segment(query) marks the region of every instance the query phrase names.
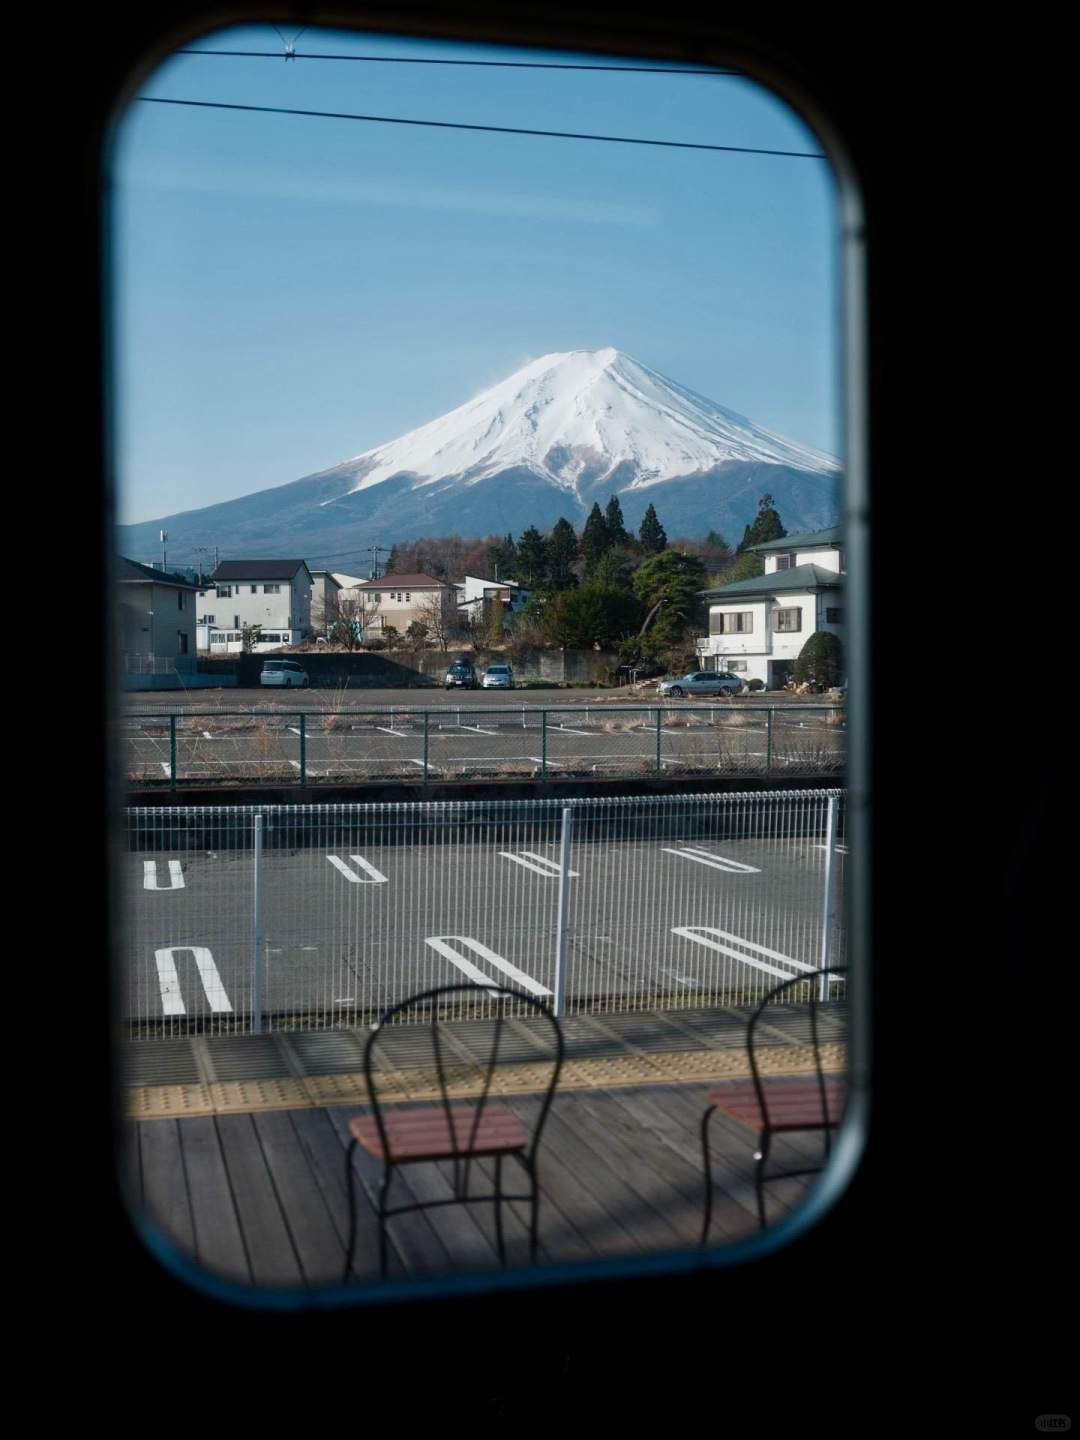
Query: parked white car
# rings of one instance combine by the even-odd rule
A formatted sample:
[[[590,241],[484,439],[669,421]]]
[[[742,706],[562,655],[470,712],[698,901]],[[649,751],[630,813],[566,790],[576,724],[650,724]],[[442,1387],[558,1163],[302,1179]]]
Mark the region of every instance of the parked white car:
[[[481,688],[514,688],[514,681],[512,669],[508,664],[495,664],[487,667],[482,676]]]
[[[260,685],[305,688],[310,684],[307,672],[296,662],[287,660],[265,660],[263,666],[260,678]]]

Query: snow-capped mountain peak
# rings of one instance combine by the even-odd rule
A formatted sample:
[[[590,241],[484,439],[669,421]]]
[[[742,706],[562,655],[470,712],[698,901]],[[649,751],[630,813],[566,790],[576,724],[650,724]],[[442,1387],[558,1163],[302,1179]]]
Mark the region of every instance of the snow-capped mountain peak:
[[[397,475],[408,475],[414,487],[452,479],[471,485],[501,471],[525,469],[584,500],[583,485],[591,489],[613,477],[620,493],[703,472],[729,461],[780,464],[821,475],[837,471],[836,460],[765,429],[671,381],[613,348],[546,354],[459,407],[388,444],[361,454],[337,469],[354,469],[353,491],[370,489]]]
[[[776,434],[668,379],[613,348],[546,354],[452,411],[388,443],[285,485],[124,530],[129,556],[153,555],[160,527],[166,524],[174,544],[203,545],[210,526],[217,545],[238,555],[300,554],[316,565],[349,550],[437,535],[519,534],[529,527],[547,530],[560,518],[582,527],[592,506],[618,496],[626,526],[636,530],[651,503],[670,537],[693,537],[714,529],[735,539],[754,518],[762,493],[771,493],[789,533],[826,528],[840,520],[840,465],[830,457]]]

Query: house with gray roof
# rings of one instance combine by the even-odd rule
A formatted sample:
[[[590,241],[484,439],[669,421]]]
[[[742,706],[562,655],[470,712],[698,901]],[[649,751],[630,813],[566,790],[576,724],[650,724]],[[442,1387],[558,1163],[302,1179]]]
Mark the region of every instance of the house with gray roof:
[[[130,689],[178,688],[192,684],[197,670],[196,643],[196,602],[197,586],[183,575],[175,574],[124,558],[117,558],[115,571],[118,588],[119,655],[124,687]]]
[[[198,591],[198,648],[213,654],[238,653],[244,649],[244,634],[258,630],[249,647],[254,651],[271,651],[299,643],[311,633],[312,598],[316,586],[312,575],[303,559],[240,559],[220,562],[206,587]]]
[[[759,577],[701,590],[709,611],[709,632],[695,642],[702,669],[732,671],[748,681],[758,679],[769,689],[781,689],[791,677],[794,663],[807,639],[817,631],[829,631],[844,639],[844,527],[840,526],[802,533],[749,548],[763,558],[765,573]]]

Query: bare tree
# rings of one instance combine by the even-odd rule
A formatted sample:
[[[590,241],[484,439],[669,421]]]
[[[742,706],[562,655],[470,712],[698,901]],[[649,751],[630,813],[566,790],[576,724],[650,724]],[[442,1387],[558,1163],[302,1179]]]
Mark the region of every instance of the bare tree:
[[[378,607],[378,601],[373,601],[357,588],[338,591],[316,604],[314,616],[315,628],[324,633],[328,641],[350,651],[359,649],[363,643],[364,633]]]
[[[444,589],[434,593],[425,594],[418,602],[416,608],[419,620],[427,629],[429,635],[437,648],[445,649],[459,627],[460,617],[451,594]]]

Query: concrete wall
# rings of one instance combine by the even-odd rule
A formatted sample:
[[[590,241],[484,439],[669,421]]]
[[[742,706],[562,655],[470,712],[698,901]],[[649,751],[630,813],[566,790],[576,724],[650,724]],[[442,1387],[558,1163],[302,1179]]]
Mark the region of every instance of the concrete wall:
[[[313,686],[361,688],[440,688],[448,664],[459,654],[469,655],[479,674],[488,663],[511,663],[518,686],[536,683],[552,685],[571,684],[589,685],[614,684],[618,659],[615,655],[594,651],[567,651],[531,649],[509,652],[455,650],[448,651],[337,652],[320,648],[314,650],[290,652],[289,657],[297,660],[308,673]],[[240,686],[258,685],[264,655],[237,655],[219,658],[199,657],[199,676],[234,676]]]

